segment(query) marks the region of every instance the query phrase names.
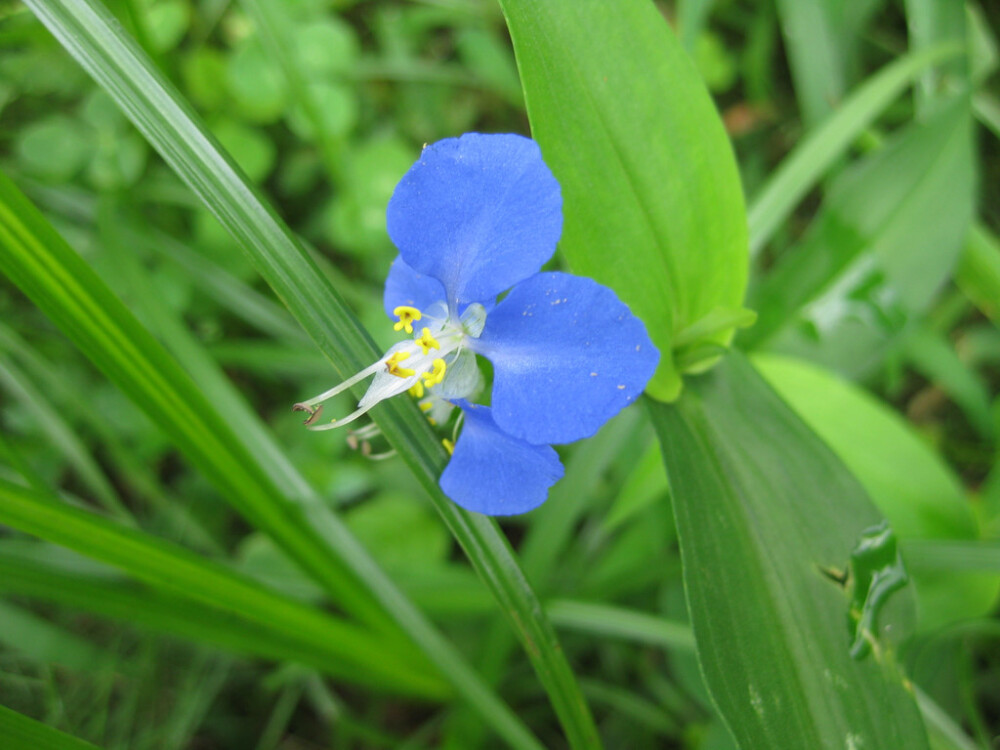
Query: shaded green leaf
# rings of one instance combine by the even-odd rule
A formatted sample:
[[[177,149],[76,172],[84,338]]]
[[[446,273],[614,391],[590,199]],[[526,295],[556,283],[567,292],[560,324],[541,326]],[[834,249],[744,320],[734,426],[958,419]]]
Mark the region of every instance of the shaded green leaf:
[[[96,746],[50,727],[0,705],[0,734],[3,738],[6,750],[98,750]]]
[[[892,142],[839,175],[832,184],[822,210],[806,238],[787,254],[752,293],[750,306],[759,312],[758,323],[741,337],[748,346],[764,345],[810,358],[847,374],[858,375],[872,366],[913,315],[923,311],[949,275],[959,253],[972,216],[974,176],[968,102],[960,99],[927,120],[912,124]]]
[[[894,623],[883,615],[877,631],[868,633],[876,653],[863,660],[851,659],[847,612],[850,592],[828,577],[830,571],[845,571],[863,532],[881,520],[862,488],[824,444],[781,401],[740,354],[733,352],[711,373],[693,381],[675,406],[649,403],[671,484],[689,608],[705,679],[714,700],[741,747],[814,750],[818,748],[928,748],[927,739],[914,701],[893,663]],[[906,597],[893,597],[899,614],[905,614]]]

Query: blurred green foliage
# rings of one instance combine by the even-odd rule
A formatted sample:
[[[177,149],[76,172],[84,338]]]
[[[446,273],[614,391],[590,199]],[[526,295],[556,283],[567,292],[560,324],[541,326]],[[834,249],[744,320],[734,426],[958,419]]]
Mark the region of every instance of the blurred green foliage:
[[[919,620],[898,658],[940,714],[926,710],[934,748],[985,747],[1000,731],[1000,653],[995,606],[1000,573],[1000,318],[1000,99],[996,92],[1000,9],[989,3],[903,0],[679,0],[655,5],[676,28],[728,126],[750,208],[780,163],[861,85],[904,52],[958,38],[965,53],[921,76],[914,94],[898,98],[816,180],[804,201],[758,246],[747,304],[761,319],[738,339],[773,386],[855,474],[913,556]],[[289,405],[332,384],[334,375],[223,228],[164,164],[121,113],[21,4],[0,5],[0,165],[147,328],[173,348],[179,339],[210,358],[276,435],[285,455],[407,594],[485,675],[548,748],[565,742],[525,658],[514,653],[492,597],[469,567],[401,462],[366,458],[387,448],[377,439],[361,449],[304,431]],[[395,251],[385,232],[385,203],[423,144],[466,131],[529,132],[517,68],[500,9],[489,0],[202,0],[107,0],[109,7],[303,240],[381,346],[395,340],[381,307],[381,285]],[[494,747],[463,703],[412,700],[324,678],[314,665],[227,643],[169,617],[180,605],[153,591],[140,592],[114,568],[6,529],[0,541],[0,704],[105,748]],[[539,512],[503,523],[533,584],[546,603],[609,747],[726,750],[734,746],[708,698],[691,648],[677,542],[659,450],[644,413],[624,412],[591,441],[562,449],[568,477]],[[0,286],[0,480],[50,493],[229,565],[290,598],[328,606],[327,595],[261,533],[236,516],[153,423],[89,363],[6,279]],[[962,544],[953,555],[934,554],[934,543]]]

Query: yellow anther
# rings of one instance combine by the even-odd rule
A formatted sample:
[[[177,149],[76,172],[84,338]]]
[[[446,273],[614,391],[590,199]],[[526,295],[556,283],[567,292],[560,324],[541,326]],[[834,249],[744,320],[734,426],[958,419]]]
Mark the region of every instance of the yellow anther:
[[[399,306],[393,309],[393,315],[399,318],[398,322],[394,324],[394,330],[398,331],[404,330],[409,334],[413,334],[413,321],[419,321],[422,317],[422,313],[416,308],[409,306]]]
[[[415,398],[419,399],[424,396],[424,388],[423,384],[418,380],[408,391],[409,394]]]
[[[423,327],[420,337],[414,340],[421,348],[424,354],[427,354],[431,348],[440,350],[440,343],[432,336],[428,327]]]
[[[426,412],[430,411],[433,407],[433,402],[429,401],[422,402],[418,405],[421,411]]]
[[[444,378],[446,370],[446,362],[442,359],[438,358],[433,361],[431,371],[423,373],[422,377],[426,386],[429,387],[441,383]]]
[[[450,440],[446,438],[442,440],[442,444],[450,456],[454,451],[454,443]]]
[[[415,371],[411,369],[399,367],[399,363],[409,357],[410,353],[406,351],[399,351],[392,355],[386,362],[386,369],[391,374],[401,378],[406,378],[414,375]]]

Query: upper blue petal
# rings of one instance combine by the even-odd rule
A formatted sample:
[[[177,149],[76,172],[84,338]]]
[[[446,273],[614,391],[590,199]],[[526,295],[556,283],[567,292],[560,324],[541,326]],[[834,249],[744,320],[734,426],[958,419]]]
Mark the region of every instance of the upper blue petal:
[[[450,461],[440,478],[440,485],[445,494],[464,509],[489,515],[513,515],[528,512],[546,501],[549,488],[563,476],[563,468],[555,451],[549,445],[533,445],[501,431],[494,423],[490,408],[458,401],[464,413],[463,427]]]
[[[558,183],[542,160],[539,148],[531,139],[509,134],[488,135],[472,133],[456,138],[443,140],[425,148],[419,159],[398,184],[387,208],[387,230],[405,262],[419,273],[438,279],[446,289],[449,304],[458,305],[489,300],[537,271],[552,255],[562,230],[562,200]]]
[[[394,318],[393,311],[398,306],[410,306],[426,312],[435,302],[446,302],[444,289],[440,282],[429,276],[420,274],[407,265],[401,257],[397,257],[392,264],[386,281],[384,293],[384,308],[389,318]]]
[[[659,355],[642,324],[612,290],[588,278],[562,273],[540,273],[518,284],[489,315],[480,339],[470,342],[477,352],[486,356],[495,364],[492,398],[493,419],[503,431],[534,444],[571,442],[594,434],[600,426],[641,394],[658,363]]]

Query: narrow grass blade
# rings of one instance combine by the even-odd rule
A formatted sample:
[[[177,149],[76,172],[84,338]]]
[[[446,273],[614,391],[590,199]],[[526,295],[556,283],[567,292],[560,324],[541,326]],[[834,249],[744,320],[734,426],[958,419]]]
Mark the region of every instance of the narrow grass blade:
[[[55,547],[25,540],[8,540],[0,546],[0,592],[51,604],[121,622],[141,630],[177,637],[194,643],[210,645],[237,654],[279,661],[292,661],[333,676],[342,675],[344,665],[340,659],[332,659],[317,651],[308,643],[292,638],[282,629],[256,623],[183,595],[137,583],[111,569],[81,558],[51,559]]]
[[[962,48],[954,44],[944,44],[906,55],[885,67],[847,97],[841,106],[802,140],[796,148],[773,173],[767,182],[749,202],[748,217],[751,255],[757,255],[772,236],[774,232],[835,161],[842,156],[855,140],[902,92],[920,73],[937,62],[958,55]]]
[[[204,396],[166,351],[143,329],[124,306],[5,176],[0,175],[0,269],[36,303],[77,345],[82,351],[172,438],[180,449],[218,486],[236,508],[261,529],[266,530],[286,552],[321,583],[344,609],[382,628],[389,627],[385,614],[298,510],[278,488]]]
[[[125,524],[134,525],[134,519],[122,503],[116,491],[80,438],[42,392],[7,358],[0,356],[0,387],[23,404],[27,410],[33,414],[39,425],[54,445],[60,449],[66,461],[76,473],[82,484],[103,508]]]
[[[964,571],[973,571],[1000,574],[1000,540],[967,541],[959,540],[940,540],[923,539],[908,541],[903,548],[906,559],[913,567],[951,572]]]
[[[641,643],[692,652],[695,646],[694,636],[689,625],[640,612],[613,606],[566,600],[553,600],[548,603],[547,610],[556,627],[588,633],[595,636],[621,638]]]
[[[240,243],[260,272],[339,373],[345,377],[361,369],[381,354],[341,298],[291,233],[196,120],[193,110],[180,100],[170,85],[100,5],[90,0],[29,0],[29,6],[64,46],[105,89],[148,140]],[[554,632],[494,520],[461,511],[442,494],[436,481],[448,457],[419,410],[411,402],[395,399],[372,412],[387,439],[396,448],[430,496],[443,519],[508,616],[569,734],[596,737],[588,710]],[[454,682],[459,691],[508,742],[519,747],[537,747],[537,741],[468,668],[461,658],[377,571],[352,537],[328,519],[319,520],[306,505],[302,513],[322,530],[363,580],[372,582],[371,591]]]
[[[972,228],[956,269],[955,280],[957,284],[981,312],[1000,325],[1000,241],[984,224],[976,223]]]
[[[281,596],[255,582],[191,552],[138,531],[121,528],[93,514],[53,502],[35,492],[0,480],[0,523],[56,543],[113,566],[146,583],[244,617],[259,626],[273,629],[289,641],[307,645],[331,664],[339,664],[339,677],[372,685],[381,685],[430,697],[441,697],[447,693],[446,685],[423,660],[397,648],[372,631]]]
[[[4,623],[0,631],[0,642],[4,647],[20,653],[39,664],[46,665],[55,664],[79,671],[89,671],[99,669],[105,657],[99,648],[87,640],[26,609],[5,601],[0,601],[0,622]]]
[[[50,727],[0,705],[0,737],[3,737],[5,750],[99,750],[96,746]]]

